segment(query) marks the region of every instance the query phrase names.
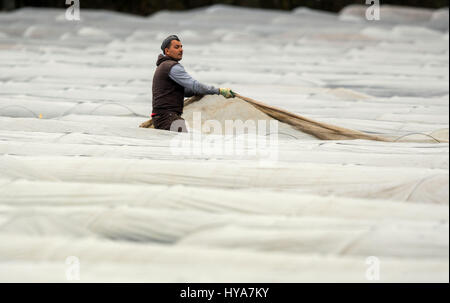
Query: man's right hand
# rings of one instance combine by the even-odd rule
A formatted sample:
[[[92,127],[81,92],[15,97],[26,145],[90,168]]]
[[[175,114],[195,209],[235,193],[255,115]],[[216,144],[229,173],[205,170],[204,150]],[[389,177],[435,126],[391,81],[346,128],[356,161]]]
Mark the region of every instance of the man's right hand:
[[[219,91],[220,95],[221,95],[228,99],[229,98],[233,98],[235,97],[234,93],[231,89],[227,88],[219,88]]]

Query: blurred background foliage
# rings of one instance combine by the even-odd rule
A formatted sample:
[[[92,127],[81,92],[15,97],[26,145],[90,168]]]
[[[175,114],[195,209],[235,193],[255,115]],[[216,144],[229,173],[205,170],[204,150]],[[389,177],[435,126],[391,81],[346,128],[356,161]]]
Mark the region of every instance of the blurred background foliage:
[[[365,0],[267,0],[113,0],[80,0],[80,8],[86,8],[103,9],[112,10],[146,16],[160,10],[182,10],[217,4],[227,4],[240,6],[289,10],[301,6],[317,9],[337,12],[349,4],[365,4]],[[39,1],[33,0],[0,0],[0,9],[5,10],[9,10],[27,6],[40,7],[57,7],[61,8],[68,7],[65,0],[43,0]],[[381,0],[380,4],[388,4],[434,8],[449,7],[449,0],[431,0],[427,1],[415,0]]]

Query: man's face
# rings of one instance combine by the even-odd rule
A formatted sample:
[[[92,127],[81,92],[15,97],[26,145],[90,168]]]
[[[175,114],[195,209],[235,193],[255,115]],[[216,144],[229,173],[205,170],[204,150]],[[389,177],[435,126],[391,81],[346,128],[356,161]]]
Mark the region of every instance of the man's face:
[[[170,47],[165,49],[165,54],[170,57],[178,61],[179,61],[182,59],[183,53],[183,46],[180,41],[174,40],[172,40],[170,46]]]

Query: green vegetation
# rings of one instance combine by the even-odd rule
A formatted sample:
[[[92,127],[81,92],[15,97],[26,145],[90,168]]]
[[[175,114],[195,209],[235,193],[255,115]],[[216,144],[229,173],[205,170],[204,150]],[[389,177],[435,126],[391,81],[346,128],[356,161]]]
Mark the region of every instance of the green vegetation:
[[[329,0],[325,1],[317,0],[117,0],[113,1],[107,0],[80,0],[80,6],[83,8],[94,8],[114,10],[129,13],[143,15],[148,15],[163,9],[176,10],[182,10],[221,3],[240,6],[290,10],[299,6],[305,6],[310,8],[337,12],[348,4],[364,4],[366,0]],[[0,9],[10,9],[28,6],[51,7],[66,7],[64,0],[43,0],[39,1],[21,0],[0,0]],[[391,4],[434,8],[449,7],[449,0],[432,0],[428,1],[418,0],[382,0],[381,4]]]

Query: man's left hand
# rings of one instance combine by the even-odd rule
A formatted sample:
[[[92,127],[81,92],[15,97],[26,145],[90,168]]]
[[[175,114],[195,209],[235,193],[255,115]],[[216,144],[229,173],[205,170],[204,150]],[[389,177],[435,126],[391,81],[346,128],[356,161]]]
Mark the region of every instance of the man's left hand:
[[[234,92],[231,89],[227,88],[221,88],[219,89],[220,95],[221,95],[228,99],[229,98],[234,98],[235,96]]]

